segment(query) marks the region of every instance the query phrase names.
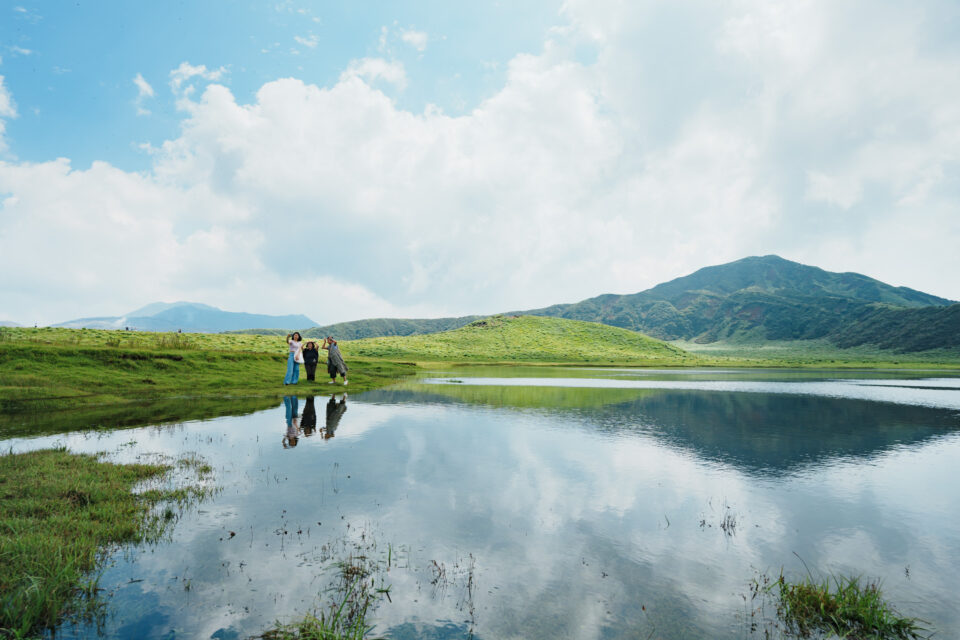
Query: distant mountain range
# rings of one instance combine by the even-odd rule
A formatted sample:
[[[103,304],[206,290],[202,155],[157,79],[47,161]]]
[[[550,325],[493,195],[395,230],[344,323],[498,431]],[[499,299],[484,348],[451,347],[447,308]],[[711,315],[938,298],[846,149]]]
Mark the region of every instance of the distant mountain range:
[[[72,328],[121,329],[128,327],[132,329],[147,331],[176,331],[203,332],[214,333],[235,330],[262,328],[295,329],[317,325],[305,315],[288,315],[278,316],[225,311],[208,305],[188,302],[150,304],[119,317],[102,317],[80,318],[53,326]]]
[[[633,295],[606,294],[575,303],[515,312],[506,315],[535,315],[590,321],[633,330],[664,340],[746,343],[769,341],[825,339],[842,348],[867,345],[904,352],[960,348],[960,303],[904,287],[895,287],[858,273],[834,273],[769,254],[705,268]],[[426,319],[366,319],[318,327],[304,315],[274,316],[227,312],[200,303],[153,303],[121,317],[79,319],[56,326],[114,328],[130,327],[143,330],[219,332],[232,331],[279,333],[298,328],[307,337],[316,338],[329,335],[348,340],[368,337],[417,335],[456,329],[477,320],[482,316]]]

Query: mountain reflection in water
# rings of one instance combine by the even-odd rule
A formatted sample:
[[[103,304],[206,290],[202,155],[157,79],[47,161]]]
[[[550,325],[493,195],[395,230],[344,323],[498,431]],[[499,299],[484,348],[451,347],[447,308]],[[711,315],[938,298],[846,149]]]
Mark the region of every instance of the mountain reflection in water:
[[[861,400],[811,396],[676,390],[504,386],[407,384],[403,388],[375,391],[365,395],[365,401],[392,403],[416,401],[443,404],[462,403],[557,415],[592,432],[625,439],[635,435],[653,436],[672,447],[687,450],[700,458],[731,465],[745,472],[777,475],[840,458],[868,459],[895,447],[918,444],[960,429],[960,414],[956,410],[872,402]]]

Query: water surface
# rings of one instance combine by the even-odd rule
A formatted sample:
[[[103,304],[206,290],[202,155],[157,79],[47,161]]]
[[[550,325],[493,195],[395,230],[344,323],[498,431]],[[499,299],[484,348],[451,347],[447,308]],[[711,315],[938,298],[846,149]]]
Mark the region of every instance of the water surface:
[[[960,636],[954,593],[960,592],[960,379],[939,372],[679,371],[475,367],[431,372],[422,380],[354,397],[291,397],[269,408],[238,407],[238,415],[194,420],[158,412],[162,424],[113,430],[105,417],[100,429],[29,438],[8,418],[2,447],[23,450],[60,443],[76,451],[109,451],[117,460],[134,460],[141,454],[197,452],[213,464],[221,493],[182,515],[166,543],[116,552],[100,582],[112,595],[100,635],[113,638],[245,638],[275,621],[304,613],[323,599],[337,556],[357,547],[376,557],[391,556],[390,601],[383,600],[373,615],[377,633],[396,638],[707,638],[746,638],[748,582],[760,572],[801,574],[805,568],[882,578],[887,596],[902,610],[930,621],[941,637]],[[31,429],[77,428],[75,422],[53,414],[31,422]],[[97,628],[66,626],[60,637],[90,637]]]

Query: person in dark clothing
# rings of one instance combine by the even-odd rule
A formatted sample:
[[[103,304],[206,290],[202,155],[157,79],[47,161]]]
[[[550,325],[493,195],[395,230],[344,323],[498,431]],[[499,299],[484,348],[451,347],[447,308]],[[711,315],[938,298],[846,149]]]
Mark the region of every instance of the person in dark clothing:
[[[324,432],[324,439],[333,438],[340,421],[347,408],[346,403],[347,396],[345,393],[339,403],[333,395],[328,402],[326,409],[326,420]]]
[[[317,418],[313,396],[308,396],[305,400],[305,404],[301,416],[301,421],[300,423],[303,434],[306,437],[312,436],[316,428]],[[306,351],[303,352],[306,356]]]
[[[307,376],[307,381],[314,381],[319,359],[319,351],[316,344],[311,341],[306,343],[302,350],[302,355]]]

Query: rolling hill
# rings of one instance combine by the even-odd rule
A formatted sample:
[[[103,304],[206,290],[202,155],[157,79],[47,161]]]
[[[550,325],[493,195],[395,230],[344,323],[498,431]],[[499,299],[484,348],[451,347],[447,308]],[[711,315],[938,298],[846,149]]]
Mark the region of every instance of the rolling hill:
[[[82,318],[58,324],[53,326],[68,328],[115,329],[129,328],[144,331],[182,331],[215,333],[264,327],[286,329],[295,329],[315,325],[314,321],[303,315],[293,315],[277,316],[226,311],[207,305],[188,302],[154,303],[133,311],[123,316]]]
[[[554,318],[526,316],[492,316],[453,330],[438,333],[398,337],[380,337],[357,340],[342,344],[344,354],[415,361],[562,362],[620,363],[625,364],[681,364],[695,361],[696,357],[676,347],[635,332],[601,324]]]

